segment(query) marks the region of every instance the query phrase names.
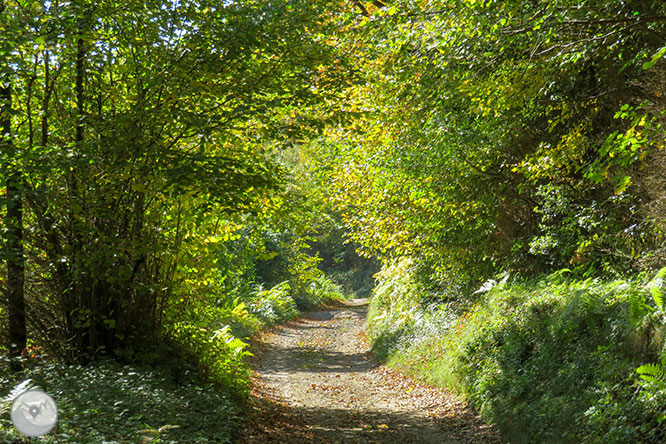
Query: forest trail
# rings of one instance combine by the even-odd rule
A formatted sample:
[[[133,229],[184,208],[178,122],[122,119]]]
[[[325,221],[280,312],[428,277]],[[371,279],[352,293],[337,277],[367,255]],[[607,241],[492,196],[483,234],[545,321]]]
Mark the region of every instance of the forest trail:
[[[248,417],[239,442],[251,444],[278,443],[290,444],[313,443],[341,444],[444,444],[501,443],[494,431],[478,419],[463,403],[447,393],[416,382],[386,368],[374,359],[364,335],[364,323],[367,307],[367,299],[357,299],[343,302],[330,309],[309,313],[303,318],[265,334],[257,344],[258,352],[253,364],[254,374]]]

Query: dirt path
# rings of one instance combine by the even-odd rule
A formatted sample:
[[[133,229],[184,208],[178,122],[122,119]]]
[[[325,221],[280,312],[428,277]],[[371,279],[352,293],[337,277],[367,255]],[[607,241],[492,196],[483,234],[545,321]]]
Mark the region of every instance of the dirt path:
[[[260,350],[254,363],[255,372],[248,419],[239,442],[253,444],[276,443],[294,444],[309,443],[344,444],[406,444],[501,443],[489,427],[484,425],[460,402],[447,393],[422,385],[391,371],[373,359],[363,333],[367,300],[349,300],[339,307],[311,313],[307,317],[266,334],[258,346]]]

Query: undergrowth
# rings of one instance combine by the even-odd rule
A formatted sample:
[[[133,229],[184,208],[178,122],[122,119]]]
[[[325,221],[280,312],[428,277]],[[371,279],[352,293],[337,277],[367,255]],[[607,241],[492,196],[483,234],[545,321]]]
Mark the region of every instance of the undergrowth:
[[[22,374],[10,376],[6,374],[0,375],[3,414],[0,418],[0,442],[11,443],[30,442],[16,431],[9,420],[7,389],[26,379],[31,379],[30,385],[47,391],[56,401],[59,411],[56,429],[38,441],[46,443],[149,443],[153,442],[170,443],[229,443],[233,434],[233,426],[240,412],[239,407],[223,389],[209,385],[175,384],[168,375],[153,368],[123,366],[108,360],[87,366],[69,366],[62,364],[40,364],[24,370]]]
[[[246,395],[249,378],[245,358],[249,355],[247,339],[261,329],[271,325],[293,319],[299,315],[302,310],[313,307],[326,301],[343,297],[338,287],[331,283],[325,276],[321,275],[308,281],[305,291],[293,290],[289,281],[282,282],[269,289],[259,288],[250,294],[219,305],[205,305],[193,312],[176,306],[172,320],[165,329],[166,345],[172,349],[168,355],[170,362],[165,364],[172,368],[177,375],[182,375],[186,379],[204,380],[226,387],[233,396],[243,400]],[[162,366],[160,360],[166,355],[158,351],[150,364]]]
[[[510,281],[508,277],[489,282],[470,298],[476,302],[462,307],[451,303],[429,303],[413,280],[410,261],[403,261],[386,268],[380,275],[368,319],[369,334],[376,352],[392,365],[433,384],[450,388],[466,396],[486,419],[498,425],[503,436],[513,443],[653,443],[666,441],[666,363],[663,338],[666,327],[662,294],[662,273],[652,280],[641,278],[611,281],[566,279],[566,271],[531,281]]]
[[[245,359],[249,354],[247,339],[264,327],[299,316],[300,307],[307,308],[342,296],[337,287],[322,275],[311,281],[305,291],[296,295],[287,281],[267,290],[262,289],[224,304],[201,306],[193,312],[175,304],[174,311],[180,315],[171,319],[159,340],[153,341],[154,347],[140,350],[131,356],[122,356],[125,366],[109,359],[84,366],[68,365],[33,358],[22,363],[25,368],[19,373],[9,372],[9,362],[0,362],[0,442],[15,443],[28,442],[10,425],[9,412],[13,389],[23,383],[45,390],[54,397],[60,412],[56,429],[39,441],[47,443],[189,443],[232,443],[236,423],[242,412],[249,382],[249,370]]]

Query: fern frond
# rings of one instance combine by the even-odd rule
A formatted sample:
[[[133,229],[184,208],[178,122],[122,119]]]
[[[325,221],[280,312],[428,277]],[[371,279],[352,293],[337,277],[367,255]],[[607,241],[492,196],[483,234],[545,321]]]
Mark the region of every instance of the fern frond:
[[[567,268],[563,268],[549,275],[547,278],[548,281],[552,282],[561,277],[566,273],[571,273],[571,270]]]
[[[663,285],[666,278],[666,266],[658,271],[654,278],[646,285],[649,290],[655,303],[658,308],[664,308]]]
[[[25,391],[35,387],[31,379],[27,379],[19,384],[6,395],[0,402],[0,415],[2,415],[9,411],[12,403],[19,395]]]
[[[635,291],[629,292],[629,314],[630,322],[634,325],[639,324],[648,313],[652,311],[652,307],[651,307],[645,303],[645,297],[643,292]]]
[[[590,291],[582,291],[580,294],[580,298],[581,304],[586,313],[592,313],[597,311],[603,304],[605,299],[605,295]]]
[[[659,285],[655,285],[650,288],[650,291],[654,301],[657,307],[662,308],[663,308],[664,303],[663,298],[663,293],[660,287],[661,287],[661,283],[660,281]]]
[[[660,364],[655,364],[650,363],[639,366],[636,371],[640,376],[640,378],[649,383],[655,383],[664,380],[666,372],[664,366]]]
[[[248,310],[245,302],[241,302],[239,303],[235,303],[235,305],[233,309],[232,310],[232,314],[237,317],[241,319],[245,319],[250,316],[250,314]]]

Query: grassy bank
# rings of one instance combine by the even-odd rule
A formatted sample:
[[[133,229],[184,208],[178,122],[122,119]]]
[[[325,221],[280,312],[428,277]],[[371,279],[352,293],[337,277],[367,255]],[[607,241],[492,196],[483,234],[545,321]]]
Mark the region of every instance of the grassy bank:
[[[512,281],[509,277],[488,283],[478,292],[468,297],[466,302],[434,303],[429,295],[420,293],[412,277],[409,260],[382,270],[368,319],[369,332],[376,351],[391,365],[433,384],[450,388],[464,395],[512,443],[653,443],[666,441],[666,379],[661,361],[663,356],[663,337],[665,330],[661,278],[607,281],[568,279],[566,272],[530,281]]]
[[[58,404],[59,416],[57,427],[39,442],[52,443],[199,443],[232,443],[237,421],[242,414],[249,377],[246,357],[250,354],[245,341],[262,328],[297,317],[302,310],[342,296],[339,288],[323,277],[318,277],[296,292],[285,282],[267,290],[260,289],[242,300],[238,299],[228,306],[208,307],[190,315],[189,321],[171,322],[158,346],[136,357],[136,364],[122,365],[110,360],[97,362],[84,366],[50,362],[46,359],[33,358],[24,362],[24,370],[19,373],[10,373],[8,362],[0,362],[0,442],[13,443],[29,442],[13,428],[9,418],[9,407],[18,385],[24,383],[24,387],[39,387],[52,395]]]

